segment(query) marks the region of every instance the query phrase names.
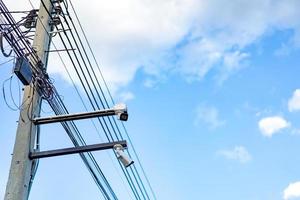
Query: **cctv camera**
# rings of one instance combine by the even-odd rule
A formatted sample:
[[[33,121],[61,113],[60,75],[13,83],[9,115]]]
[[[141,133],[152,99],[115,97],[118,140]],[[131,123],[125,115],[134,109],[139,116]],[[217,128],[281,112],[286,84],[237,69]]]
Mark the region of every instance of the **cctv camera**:
[[[127,121],[128,119],[128,113],[126,112],[122,112],[124,113],[118,113],[117,116],[119,120],[123,121]]]
[[[123,121],[127,121],[128,119],[127,106],[125,104],[121,103],[122,104],[118,104],[114,106],[115,112],[115,113],[117,116],[119,120]]]
[[[125,167],[129,167],[130,165],[134,163],[134,161],[129,158],[123,151],[116,151],[117,155],[117,157],[122,163]]]
[[[117,155],[117,157],[125,167],[129,167],[130,165],[134,163],[135,162],[131,159],[124,153],[122,145],[118,144],[114,146],[114,149]]]

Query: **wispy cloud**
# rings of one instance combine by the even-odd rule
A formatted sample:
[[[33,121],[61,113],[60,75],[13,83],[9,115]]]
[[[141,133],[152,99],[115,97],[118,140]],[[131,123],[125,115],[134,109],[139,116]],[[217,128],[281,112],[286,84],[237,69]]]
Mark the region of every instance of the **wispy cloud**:
[[[300,181],[297,182],[291,183],[290,183],[286,189],[284,189],[283,195],[283,199],[285,200],[289,200],[296,199],[300,198]]]
[[[223,67],[221,68],[221,72],[218,76],[217,74],[217,81],[219,85],[223,83],[230,75],[236,72],[242,68],[242,67],[246,66],[245,62],[250,56],[250,54],[248,53],[237,51],[233,51],[235,52],[229,52],[225,54],[224,53],[223,63]]]
[[[293,96],[289,99],[288,104],[288,108],[290,112],[293,112],[300,111],[300,89],[296,89],[293,94]]]
[[[130,101],[131,100],[135,98],[134,94],[132,92],[126,91],[128,92],[123,92],[119,94],[119,99],[124,102]]]
[[[274,116],[270,117],[262,118],[258,123],[259,128],[261,132],[264,136],[270,137],[274,136],[272,135],[279,132],[283,129],[290,127],[290,123],[283,118],[284,117],[278,116]]]
[[[300,135],[300,129],[298,128],[292,128],[291,133],[291,134],[296,135]]]
[[[221,150],[217,152],[217,155],[223,156],[225,158],[231,160],[235,160],[240,162],[241,163],[247,163],[251,161],[252,159],[252,157],[245,147],[241,146],[237,146],[232,149],[222,150]]]
[[[219,112],[216,107],[205,105],[200,105],[202,106],[198,106],[196,110],[196,117],[194,123],[196,125],[198,125],[202,123],[206,124],[210,129],[215,129],[225,124],[225,120],[220,119]]]

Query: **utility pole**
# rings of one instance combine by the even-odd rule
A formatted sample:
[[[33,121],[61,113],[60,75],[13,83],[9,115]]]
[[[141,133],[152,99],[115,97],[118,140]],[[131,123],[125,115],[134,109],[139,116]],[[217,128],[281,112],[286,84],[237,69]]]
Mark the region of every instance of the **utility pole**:
[[[35,88],[29,85],[25,87],[23,99],[24,104],[21,108],[16,137],[8,180],[6,188],[6,191],[4,200],[27,200],[29,195],[32,173],[34,166],[34,161],[29,159],[29,153],[33,152],[36,139],[36,134],[38,130],[38,126],[33,123],[32,119],[40,115],[41,98]],[[50,30],[51,32],[51,18],[48,13],[47,10],[52,14],[52,4],[50,0],[43,0],[45,8],[41,2],[38,16],[35,35],[33,43],[33,47],[36,51],[37,55],[44,65],[44,68],[46,68],[48,56],[48,52],[51,39]]]

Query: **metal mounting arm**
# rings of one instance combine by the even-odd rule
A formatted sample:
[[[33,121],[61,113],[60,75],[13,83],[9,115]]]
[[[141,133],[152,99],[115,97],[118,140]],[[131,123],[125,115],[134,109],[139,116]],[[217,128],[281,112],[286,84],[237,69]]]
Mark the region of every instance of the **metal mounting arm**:
[[[117,115],[119,119],[123,121],[127,121],[128,117],[127,108],[125,104],[118,104],[112,109],[108,109],[95,111],[82,113],[69,114],[61,115],[46,117],[37,118],[33,119],[34,124],[37,125],[42,124],[46,124],[60,122],[67,121],[84,119],[97,117],[101,117],[108,116]]]
[[[76,147],[68,148],[53,150],[37,152],[32,152],[28,155],[31,160],[36,159],[50,157],[66,155],[80,153],[88,152],[93,151],[102,150],[113,149],[115,145],[120,145],[125,148],[127,147],[127,143],[124,139],[124,141],[119,141],[115,142],[105,143],[90,145]]]

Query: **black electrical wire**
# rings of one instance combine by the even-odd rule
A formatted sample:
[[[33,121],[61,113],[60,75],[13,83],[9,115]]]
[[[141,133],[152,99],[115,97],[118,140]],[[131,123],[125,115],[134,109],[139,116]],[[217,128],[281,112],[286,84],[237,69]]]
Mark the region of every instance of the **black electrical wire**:
[[[93,67],[89,58],[86,51],[82,41],[80,37],[76,27],[69,13],[68,14],[68,10],[65,11],[67,11],[67,15],[70,21],[73,28],[74,31],[75,29],[75,35],[77,36],[81,49],[82,49],[86,59],[88,63],[89,69],[86,67],[86,68],[88,73],[90,77],[96,92],[99,99],[101,103],[103,109],[108,108],[109,108],[109,106],[103,90],[100,84]],[[69,24],[65,14],[63,12],[62,15],[63,16],[68,27],[71,31],[72,37],[74,41],[76,41],[74,36],[72,32],[72,29]],[[109,122],[113,130],[113,132],[117,132],[114,129],[111,119],[115,119],[112,117],[108,117]],[[104,99],[104,101],[101,98],[97,88],[99,88],[102,96]],[[79,44],[75,43],[78,49],[79,49],[78,45]],[[84,60],[81,53],[80,53],[82,60]],[[116,136],[117,140],[120,140],[117,135]],[[96,84],[98,85],[95,85],[94,79],[96,80]],[[106,107],[104,103],[104,102],[105,100],[106,105]],[[89,71],[90,68],[91,72],[91,74]],[[92,73],[93,77],[91,75]],[[86,65],[85,63],[85,67]]]
[[[61,53],[57,51],[57,53],[68,75],[68,76],[70,79],[74,88],[75,88],[76,92],[80,99],[80,100],[84,107],[87,112],[88,110],[86,104],[85,104],[81,95],[69,71],[60,54]],[[96,126],[96,125],[92,119],[91,120],[91,121],[97,133],[102,140],[102,138],[100,134],[99,131]],[[55,49],[57,50],[56,44],[52,43]],[[133,190],[132,187],[131,183],[129,183],[131,189]],[[125,173],[123,168],[120,168],[124,171],[122,172]],[[138,199],[135,193],[134,194],[137,199]],[[123,182],[123,178],[122,181],[124,185],[125,186],[124,182]],[[122,164],[120,163],[119,163],[120,165]],[[127,176],[127,174],[124,175]]]
[[[78,129],[75,125],[73,121],[69,121],[71,122],[63,122],[62,124],[70,137],[75,146],[79,146],[78,140],[82,143],[79,145],[83,146],[86,145]],[[80,155],[85,163],[92,174],[94,179],[95,179],[96,183],[101,181],[99,181],[97,176],[91,168],[92,167],[88,164],[88,161],[84,155],[88,155],[88,156],[92,161],[98,172],[100,173],[106,184],[108,183],[104,175],[99,167],[96,163],[95,159],[94,158],[90,152],[82,154],[80,154]],[[64,111],[62,111],[56,112],[57,115],[66,114],[68,113],[63,103],[58,95],[55,95],[56,99],[56,101],[50,101],[49,103],[52,108],[53,108],[55,112],[57,109],[56,107],[59,107]],[[103,184],[100,184],[101,192],[106,195],[104,196],[108,199],[110,199],[109,195],[107,193],[102,185]],[[74,136],[70,130],[68,123],[69,125],[70,123],[73,130],[74,131],[75,131],[77,138],[77,140]],[[114,199],[117,199],[114,193],[110,187],[109,188],[109,189],[113,194]],[[56,106],[53,106],[53,102],[56,103]]]
[[[2,84],[2,92],[4,100],[8,108],[12,110],[13,111],[18,111],[19,109],[20,108],[16,106],[16,108],[14,108],[10,105],[8,103],[5,90],[5,85],[7,81],[11,81],[13,76],[12,74],[8,79],[4,80]]]
[[[62,108],[57,107],[59,108],[54,107],[57,106],[62,106],[62,105],[55,103],[57,104],[50,104],[52,105],[52,109],[55,110],[56,113],[58,114],[62,112]],[[93,173],[94,177],[94,179],[98,179],[98,178],[94,173],[94,172],[91,168],[90,164],[86,162],[85,162],[88,168],[90,169],[91,173]],[[100,185],[101,188],[102,186],[101,192],[105,191],[101,184]],[[69,130],[68,129],[68,127],[64,125],[65,129]],[[76,128],[73,127],[73,131],[75,130],[76,132]],[[55,96],[58,98],[60,98],[58,94],[57,97],[55,94]],[[100,182],[100,181],[99,180],[95,182],[101,183]],[[92,163],[96,162],[92,160]],[[53,102],[55,101],[50,101],[50,103]],[[100,170],[98,169],[97,168],[96,166],[96,169],[97,170]],[[86,160],[85,156],[84,159],[85,160]],[[110,199],[109,197],[106,199]],[[69,136],[72,137],[72,135]],[[101,173],[99,171],[97,172]],[[74,138],[73,141],[74,143]],[[61,101],[60,103],[62,103]],[[115,196],[114,194],[113,196]],[[116,199],[115,197],[114,199]]]
[[[81,41],[75,26],[73,22],[72,25],[73,23],[73,28],[75,29],[77,36],[79,39],[81,45],[83,49],[85,54],[87,57],[89,63],[91,66],[91,64],[84,48]],[[140,182],[141,183],[144,190],[145,191],[148,198],[149,200],[149,197],[143,184],[140,177],[139,178],[139,174],[138,177],[138,178]],[[73,33],[72,35],[72,31],[71,33],[73,38],[78,49],[79,49],[78,45],[76,43],[76,38],[75,40]],[[132,172],[134,176],[135,181],[138,183],[137,179],[136,176],[133,171]],[[94,85],[93,79],[90,74],[89,75]],[[94,72],[92,67],[90,66],[93,72],[93,73],[95,77],[95,72]],[[99,86],[99,87],[103,95],[103,92],[100,85]],[[110,120],[110,123],[114,131],[115,133],[115,131],[111,122]],[[138,174],[137,170],[136,169],[135,167],[135,172]],[[67,24],[69,29],[71,29],[69,25],[68,26],[68,22]],[[141,189],[139,185],[139,183],[138,186],[141,192]],[[143,193],[142,194],[145,200],[145,197]],[[101,102],[103,102],[102,101],[100,97],[98,98],[100,98]],[[96,79],[98,83],[99,84],[98,80]],[[81,56],[82,58],[82,55],[80,52]],[[104,107],[103,103],[102,103],[103,107]],[[66,18],[65,21],[67,22]],[[95,84],[94,87],[96,88]],[[70,16],[69,14],[68,16]],[[89,71],[87,72],[89,73]],[[99,96],[99,94],[97,95]],[[104,97],[105,99],[105,96]],[[107,104],[107,101],[106,102]]]
[[[125,126],[124,127],[124,123],[121,123],[125,132],[126,135],[129,141],[129,142],[131,145],[133,151],[136,156],[138,162],[144,176],[149,187],[153,197],[155,200],[157,199],[155,194],[153,190],[149,180],[147,176],[146,175],[146,171],[145,173],[143,166],[142,168],[141,162],[138,156],[136,155],[138,155],[133,145],[131,144],[133,144]],[[130,153],[127,149],[127,151],[130,157]],[[136,167],[134,166],[135,171],[137,171]]]
[[[78,38],[80,38],[76,29],[76,27],[73,22],[71,17],[70,20],[76,33]],[[96,79],[98,84],[99,84],[99,87],[105,99],[105,100],[107,104],[107,101],[103,93],[102,89],[97,79]],[[142,186],[144,190],[145,192],[146,190],[139,175],[138,176],[138,178],[141,183],[142,183]],[[137,170],[135,166],[134,167],[134,171],[138,174]],[[92,69],[94,75],[95,77],[95,73],[92,67],[90,68]],[[79,40],[82,46],[83,46],[81,40]],[[149,200],[149,196],[147,194],[146,192],[146,194]],[[84,49],[84,51],[86,55],[86,51]],[[137,182],[135,175],[134,176],[134,177]],[[89,63],[90,63],[90,62],[88,59]],[[122,138],[121,134],[120,135]],[[69,14],[68,16],[70,16]],[[111,121],[110,122],[111,124]],[[118,127],[117,128],[118,130]]]
[[[82,137],[74,123],[74,122],[70,121],[72,122],[63,122],[61,123],[64,128],[75,146],[81,146],[85,145],[85,143]],[[68,113],[68,111],[64,109],[63,104],[61,100],[59,95],[56,94],[56,92],[55,92],[55,96],[53,100],[49,102],[50,107],[52,108],[56,115],[59,115]],[[84,154],[80,154],[81,157],[91,174],[96,183],[101,183],[98,179],[98,175],[96,174],[92,168],[89,160],[93,163],[94,163],[94,160],[92,154],[88,153]],[[97,184],[101,192],[105,198],[106,199],[110,200],[111,199],[107,193],[102,185],[103,184]],[[104,176],[102,172],[99,171],[103,177]],[[87,158],[91,158],[88,160]]]
[[[14,99],[12,92],[12,81],[13,75],[10,76],[10,77],[3,81],[2,86],[2,91],[4,102],[6,103],[7,107],[13,111],[17,111],[21,109],[21,108],[26,102],[25,100],[22,104],[21,101],[21,95],[20,86],[18,86],[19,100],[19,104],[18,106]],[[9,81],[9,93],[12,103],[13,101],[13,106],[8,103],[7,96],[5,90],[5,86],[7,81]]]
[[[100,69],[100,67],[96,59],[89,42],[87,38],[84,30],[79,19],[75,9],[74,8],[73,4],[72,4],[71,0],[70,0],[70,4],[72,9],[74,13],[80,28],[83,35],[91,53],[93,58],[95,62],[102,79],[104,82],[104,83],[109,95],[112,102],[114,105],[114,101],[112,97],[111,93],[109,89],[102,73]],[[122,124],[123,128],[132,147],[134,153],[140,166],[142,170],[142,172],[145,178],[150,189],[154,199],[157,199],[152,187],[148,178],[141,164],[140,160],[138,156],[131,140],[129,136],[126,128],[122,122]],[[65,8],[68,9],[68,7]],[[66,0],[65,2],[67,2]]]
[[[88,86],[89,86],[88,81],[86,79],[85,75],[84,75],[84,71],[82,70],[82,72],[86,81]],[[94,94],[92,93],[93,98],[95,99],[95,97]],[[86,91],[86,88],[85,88],[84,84],[82,84]],[[77,59],[78,64],[80,64],[80,62],[78,61],[78,59]],[[92,89],[89,87],[90,90]],[[76,42],[75,38],[74,40]],[[97,105],[99,107],[99,105]],[[92,103],[92,100],[91,103]],[[79,76],[80,77],[80,75]],[[136,181],[137,182],[137,180]],[[66,48],[67,49],[67,48]],[[82,56],[82,55],[81,56]],[[93,80],[93,79],[92,79]],[[94,86],[95,87],[95,86]],[[88,94],[88,93],[87,94]],[[88,96],[89,96],[89,95]],[[95,100],[96,101],[96,100]],[[97,103],[97,102],[96,102]],[[133,173],[133,172],[132,172]],[[135,178],[136,179],[136,178]]]
[[[71,75],[68,70],[65,63],[64,62],[59,52],[57,50],[57,54],[58,54],[61,61],[71,81],[74,88],[75,88],[76,92],[80,99],[86,111],[88,111],[87,107],[84,102],[82,97],[72,77],[71,76]],[[98,129],[97,129],[96,125],[92,119],[91,120],[91,121],[96,131],[100,138],[102,138],[100,134]],[[131,183],[129,183],[131,189],[133,190],[132,187]],[[53,44],[54,48],[57,49],[54,43]],[[134,192],[135,197],[138,199],[138,198]],[[128,174],[125,174],[126,178],[128,178],[127,175]],[[123,168],[120,168],[124,171],[122,172],[125,173]],[[120,163],[119,163],[120,165],[122,164]],[[123,182],[123,179],[122,180]],[[124,185],[124,182],[123,183]]]
[[[71,76],[70,77],[70,72],[69,74],[68,70],[65,65],[63,61],[61,62],[63,63],[65,70],[66,68],[67,74],[68,72],[69,78],[70,78],[72,82],[74,87],[75,87],[76,91],[80,98],[82,103],[83,103],[84,106],[87,111],[87,108],[78,90]],[[60,56],[59,52],[56,53],[58,53],[61,60],[62,60],[61,56]],[[94,123],[93,124],[94,126],[96,130],[97,130],[97,129]],[[133,187],[131,185],[130,183],[130,187]],[[125,175],[127,176],[126,173]],[[121,164],[120,162],[119,164]],[[124,171],[123,173],[125,173]],[[135,193],[134,195],[136,195]],[[122,169],[123,171],[123,168]]]
[[[78,75],[79,78],[86,93],[88,94],[88,91],[87,90],[80,75],[79,76],[79,72],[76,67],[74,67],[75,70]],[[60,33],[59,32],[59,37],[60,37],[63,44],[66,50],[67,48],[67,47]],[[88,95],[88,98],[91,103],[94,110],[96,109],[90,96]],[[73,65],[75,66],[75,65],[74,61],[71,56],[69,52],[67,51],[68,54]],[[110,137],[107,135],[106,135],[109,141],[112,141],[110,140],[114,138],[112,136],[110,133]],[[86,82],[89,87],[90,91],[92,91],[89,85],[88,84],[87,78],[85,77],[84,77]],[[100,118],[98,118],[99,121],[101,125],[103,130],[105,130],[103,125],[102,124],[100,120]],[[80,65],[80,63],[77,58],[77,61]],[[81,70],[83,73],[82,67]],[[95,100],[95,96],[93,96],[94,98]],[[72,45],[71,48],[73,48]],[[97,105],[98,107],[100,106],[98,105]]]
[[[3,33],[2,31],[2,35],[6,38],[7,42],[11,45],[9,46],[15,47],[18,51],[19,53],[19,50],[21,54],[24,54],[24,52],[22,51],[24,48],[20,46],[18,45],[20,45],[18,41],[16,39],[14,35],[15,34],[19,31],[18,30],[17,28],[13,28],[14,32],[7,34],[9,33],[5,33],[7,32],[7,28],[3,27],[3,23],[1,23],[1,27],[5,32]],[[7,20],[10,25],[9,27],[14,27],[14,22],[12,22],[10,21],[8,16],[4,15],[5,19]],[[2,8],[1,10],[3,10]],[[23,42],[22,40],[21,42]],[[5,52],[4,53],[5,55]]]
[[[0,2],[0,7],[2,18],[2,19],[6,19],[8,25],[3,25],[3,23],[0,23],[1,32],[9,44],[11,46],[17,57],[25,57],[30,55],[32,60],[33,59],[35,63],[32,64],[32,67],[35,71],[35,73],[38,72],[35,65],[37,64],[39,60],[32,47],[31,46],[29,41],[25,39],[24,35],[17,25],[15,21],[1,0]],[[7,31],[7,27],[12,29],[8,35]],[[26,50],[26,52],[23,51]]]
[[[104,175],[99,166],[96,162],[95,159],[89,151],[88,153],[86,153],[91,159],[94,164],[95,168],[96,166],[97,171],[99,171],[102,177],[108,188],[112,194],[114,198],[114,199],[118,199],[114,193],[112,189],[108,183],[108,182]],[[70,123],[71,123],[73,128],[79,137],[79,140],[83,143],[80,145],[86,145],[80,133],[79,132],[78,128],[75,126],[74,122],[71,121]],[[69,113],[66,109],[66,108],[63,103],[59,97],[58,95],[58,99],[59,103],[61,106],[65,111],[65,112],[62,113],[64,114]],[[105,193],[105,189],[104,191],[102,187],[102,189]],[[97,177],[94,178],[98,179]],[[99,181],[100,180],[96,181],[99,182]],[[68,123],[67,121],[66,123]]]
[[[110,197],[103,186],[100,182],[97,175],[92,168],[90,163],[86,156],[87,155],[88,156],[98,172],[104,180],[105,184],[107,181],[104,175],[100,169],[91,153],[85,153],[80,155],[92,175],[93,178],[97,184],[100,190],[106,199],[111,199]],[[71,140],[75,146],[82,146],[86,145],[78,129],[73,121],[69,121],[71,122],[63,122],[61,123],[64,128],[71,139]],[[60,96],[56,93],[58,92],[56,90],[55,93],[54,100],[48,102],[50,106],[54,111],[56,115],[66,114],[69,113],[61,100]],[[115,195],[113,194],[114,199],[117,199]],[[111,189],[108,190],[112,191]]]
[[[10,57],[11,53],[12,55],[12,50],[10,50],[7,54],[5,51],[3,45],[3,33],[0,33],[0,46],[2,53],[5,57]]]
[[[14,60],[16,58],[11,58],[13,59],[10,59],[2,63],[0,63],[0,66],[4,65]]]
[[[20,100],[21,97],[20,96],[20,86],[18,83],[18,89],[19,97],[18,102],[19,100],[19,104],[18,106],[16,102],[15,102],[12,90],[12,83],[13,77],[12,75],[9,81],[10,95],[10,96],[15,107],[19,110],[20,110],[20,105],[21,107]]]
[[[93,93],[88,81],[87,77],[86,77],[83,69],[80,62],[77,57],[75,53],[74,55],[76,60],[80,68],[81,72],[83,75],[84,81],[85,79],[86,84],[84,83],[76,67],[74,67],[79,77],[83,87],[88,96],[90,102],[93,106],[94,111],[96,108],[93,103],[92,99],[89,95],[89,93],[85,86],[85,85],[87,85],[90,92],[93,97],[94,100],[98,108],[100,108]],[[68,49],[61,35],[61,33],[59,33],[59,35],[61,38],[63,44],[66,50],[67,49]],[[74,66],[76,66],[72,57],[68,51],[67,52],[70,58],[73,65]],[[72,44],[69,38],[67,38],[69,43],[71,46],[71,48],[73,48]],[[110,133],[110,137],[113,142],[113,138],[111,134]],[[48,10],[48,14],[49,14],[51,18],[51,16]],[[100,118],[98,118],[99,120],[100,122]],[[104,129],[103,125],[102,128]],[[43,1],[42,2],[44,5]],[[64,33],[66,34],[65,31]]]
[[[79,74],[79,73],[76,67],[74,67],[74,68],[76,72],[77,73],[81,83],[84,89],[88,96],[88,98],[94,109],[95,111],[95,107],[92,102],[91,97],[87,94],[89,94],[81,77]],[[109,142],[110,141],[112,141],[110,140],[114,138],[112,136],[110,133],[110,138],[107,134],[100,120],[100,118],[98,118],[98,120],[100,123],[102,127],[102,128],[104,131]],[[61,36],[61,40],[65,48],[66,49],[67,49],[66,45],[60,33],[59,34],[60,38]],[[67,52],[73,65],[74,66],[75,66],[75,64],[69,52]],[[134,190],[135,190],[134,194],[136,197],[138,193],[137,192],[135,188]],[[126,179],[130,182],[130,181],[132,182],[131,178],[128,180],[128,176],[127,174]],[[130,183],[129,183],[130,186],[134,185],[133,189],[135,187],[134,184]],[[85,76],[85,80],[86,80],[88,87],[89,85],[87,80]],[[89,87],[90,91],[92,91],[90,87]],[[95,96],[93,94],[93,96],[95,100]],[[81,68],[82,72],[84,71]],[[99,105],[97,105],[98,107],[99,109]],[[139,197],[136,199],[140,199]],[[78,63],[80,64],[79,60]],[[72,45],[71,48],[73,48]],[[76,55],[75,58],[77,58]]]
[[[94,79],[91,76],[90,72],[87,67],[87,64],[80,50],[78,49],[80,48],[76,40],[72,31],[70,31],[73,40],[74,40],[76,48],[79,50],[80,57],[86,70],[85,70],[90,78],[89,80],[91,80],[93,87],[94,89],[95,87],[96,95],[98,97],[101,103],[103,108],[104,108],[104,105],[102,100],[95,85]],[[89,83],[88,79],[86,78],[86,74],[83,69],[77,56],[75,56],[77,62],[80,68],[80,70],[84,78],[86,85],[87,85],[96,105],[97,109],[100,109],[100,107],[90,86]],[[107,130],[108,130],[112,140],[114,140],[110,132],[107,124],[105,120],[103,119],[104,124]],[[70,45],[71,45],[71,48],[73,48],[72,44],[66,32],[64,32]],[[70,27],[68,23],[67,24],[67,25],[70,30]],[[63,26],[62,24],[62,28],[65,29]],[[75,55],[75,52],[72,53]],[[82,83],[83,85],[84,87],[84,83]],[[117,136],[117,140],[119,140],[118,138]],[[78,76],[80,76],[79,73]],[[94,109],[96,109],[95,106]]]
[[[92,94],[94,100],[98,108],[99,110],[100,108],[96,100],[95,101],[95,97],[88,83],[87,79],[81,66],[80,62],[79,62],[77,57],[74,58],[76,58],[80,68],[85,80],[86,81],[90,91]],[[75,71],[76,71],[78,75],[80,80],[81,80],[82,85],[84,88],[93,107],[95,110],[95,107],[92,102],[91,99],[88,94],[84,85],[85,85],[82,81],[82,80],[76,68],[75,67]],[[132,183],[132,181],[131,177],[128,175],[127,174],[126,178],[130,183],[131,181]],[[72,49],[73,47],[69,39],[69,38],[66,39],[69,41]],[[135,192],[133,193],[138,194],[138,192],[134,188]],[[63,39],[61,37],[62,42],[64,43]],[[110,141],[109,137],[107,135],[108,140]],[[133,183],[129,184],[132,185],[135,187]],[[109,134],[110,132],[110,137],[113,138],[111,135],[110,131]],[[101,125],[104,130],[102,123]],[[109,130],[107,126],[106,124],[107,129]],[[128,180],[128,176],[129,176],[129,180]],[[138,187],[140,188],[139,184]],[[143,192],[142,195],[144,196]],[[66,45],[65,48],[67,48]],[[66,35],[67,38],[68,36]],[[77,47],[79,50],[78,46]],[[82,58],[82,53],[81,56]],[[99,117],[98,119],[100,120]],[[66,34],[66,32],[64,33]],[[140,199],[139,197],[138,199]],[[63,28],[64,30],[64,27]],[[94,86],[95,88],[95,85]],[[99,93],[98,94],[99,96]],[[101,121],[100,122],[101,124]],[[136,178],[135,179],[136,181]]]

